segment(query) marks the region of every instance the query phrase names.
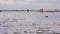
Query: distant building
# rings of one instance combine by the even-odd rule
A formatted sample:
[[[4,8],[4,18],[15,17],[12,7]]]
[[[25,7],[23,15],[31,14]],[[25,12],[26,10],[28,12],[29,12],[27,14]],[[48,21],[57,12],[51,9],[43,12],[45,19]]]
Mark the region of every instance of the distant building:
[[[40,12],[43,12],[43,9],[40,9]]]
[[[29,12],[29,9],[27,9],[27,12]]]

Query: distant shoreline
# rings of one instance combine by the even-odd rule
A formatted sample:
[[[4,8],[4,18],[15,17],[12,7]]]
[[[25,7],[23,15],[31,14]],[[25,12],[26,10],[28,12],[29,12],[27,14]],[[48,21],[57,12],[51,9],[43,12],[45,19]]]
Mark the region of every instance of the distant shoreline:
[[[29,10],[29,12],[60,12],[60,11],[56,11],[52,10],[54,11],[50,10],[46,11],[34,10]],[[6,11],[10,12],[8,11],[13,11],[13,12],[17,11],[21,12],[25,11],[24,12],[28,10],[0,10],[0,12]]]

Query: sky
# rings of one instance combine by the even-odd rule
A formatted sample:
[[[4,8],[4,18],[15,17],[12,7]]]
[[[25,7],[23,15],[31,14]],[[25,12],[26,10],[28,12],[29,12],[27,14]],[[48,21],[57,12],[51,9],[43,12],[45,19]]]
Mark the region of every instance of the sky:
[[[13,9],[14,10],[19,9],[17,10],[25,9],[29,9],[38,10],[42,8],[46,10],[49,10],[60,9],[60,0],[0,0],[0,10],[6,10]]]

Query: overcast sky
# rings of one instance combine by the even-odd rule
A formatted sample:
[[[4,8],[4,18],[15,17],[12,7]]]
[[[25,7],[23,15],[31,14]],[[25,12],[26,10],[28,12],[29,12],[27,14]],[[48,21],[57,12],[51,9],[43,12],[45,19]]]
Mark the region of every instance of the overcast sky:
[[[60,9],[60,0],[0,0],[0,9],[27,9],[27,8],[31,9],[35,9],[40,10],[38,9],[42,8],[46,10],[50,10],[48,9],[52,10],[56,9]]]

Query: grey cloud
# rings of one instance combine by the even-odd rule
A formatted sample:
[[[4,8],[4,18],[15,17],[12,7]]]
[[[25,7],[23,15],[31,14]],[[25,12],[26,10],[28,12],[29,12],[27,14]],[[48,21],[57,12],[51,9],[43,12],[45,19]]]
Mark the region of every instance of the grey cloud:
[[[59,3],[60,0],[32,0],[34,1],[30,0],[12,0],[13,2],[13,4],[2,4],[4,5],[0,4],[0,9],[28,9],[26,8],[33,9],[38,9],[42,8],[47,9],[60,9],[59,6],[60,8],[60,1]]]

